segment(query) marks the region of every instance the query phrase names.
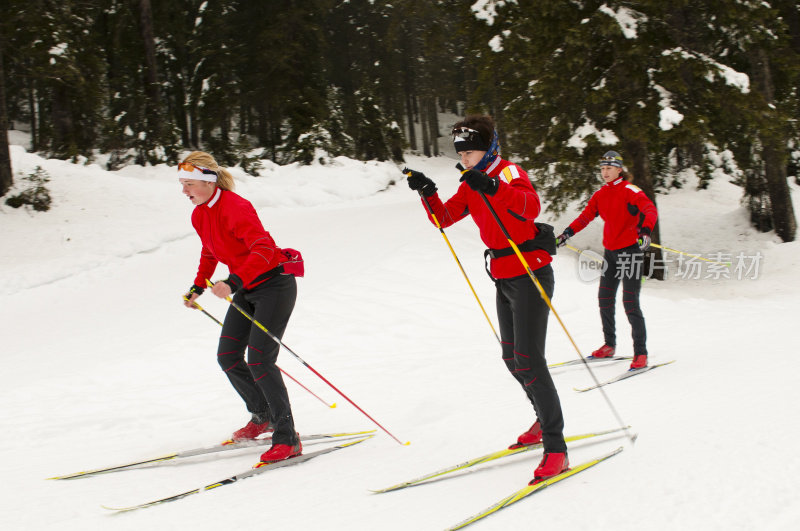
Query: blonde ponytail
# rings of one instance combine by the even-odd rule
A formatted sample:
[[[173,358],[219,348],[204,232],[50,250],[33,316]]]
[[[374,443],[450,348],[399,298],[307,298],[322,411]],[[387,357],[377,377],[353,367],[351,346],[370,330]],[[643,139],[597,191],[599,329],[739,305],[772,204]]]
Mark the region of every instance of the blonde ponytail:
[[[208,153],[200,151],[196,151],[189,154],[183,161],[194,165],[210,169],[217,173],[217,180],[216,184],[221,190],[234,191],[235,183],[233,176],[224,168],[220,167],[214,158]]]

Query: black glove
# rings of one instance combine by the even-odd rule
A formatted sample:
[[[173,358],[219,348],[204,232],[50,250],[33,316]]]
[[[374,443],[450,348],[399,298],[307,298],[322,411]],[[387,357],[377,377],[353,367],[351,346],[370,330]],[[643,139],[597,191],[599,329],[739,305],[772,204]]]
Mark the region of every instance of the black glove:
[[[645,227],[641,227],[639,231],[637,243],[641,251],[646,251],[650,247],[651,243],[651,229]]]
[[[463,173],[460,182],[466,182],[471,189],[478,192],[482,192],[488,195],[493,195],[497,192],[499,185],[499,181],[490,177],[484,173],[477,170],[472,169]]]
[[[421,192],[424,197],[429,197],[433,195],[438,191],[434,181],[427,177],[421,172],[416,171],[405,168],[401,171],[407,176],[407,181],[410,189],[416,191]]]
[[[565,245],[566,241],[574,235],[574,231],[568,226],[556,239],[556,243],[557,247],[561,247]]]
[[[202,295],[205,289],[205,288],[196,285],[192,285],[192,286],[184,296],[186,299],[190,299],[192,295],[196,293],[198,296]]]

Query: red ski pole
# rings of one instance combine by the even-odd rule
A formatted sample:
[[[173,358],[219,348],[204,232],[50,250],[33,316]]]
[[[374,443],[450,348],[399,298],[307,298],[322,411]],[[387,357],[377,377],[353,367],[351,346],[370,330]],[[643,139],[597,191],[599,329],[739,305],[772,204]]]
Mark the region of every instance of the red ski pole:
[[[404,445],[409,445],[410,441],[403,443],[373,418],[341,391],[311,366],[290,348],[279,338],[273,334],[263,325],[237,304],[229,297],[224,297],[228,302],[243,315],[283,348],[291,354],[302,364],[345,399],[359,411],[369,419],[377,426],[398,443]],[[206,279],[206,282],[209,287],[213,287],[213,283]]]
[[[314,393],[293,377],[285,371],[282,368],[278,367],[282,374],[283,374],[309,393],[316,398],[325,405],[330,408],[335,408],[337,403],[329,404],[324,400]],[[194,306],[211,319],[221,326],[223,325],[221,322],[208,312],[204,308],[194,301],[190,301]],[[189,301],[189,298],[184,297],[185,300]]]

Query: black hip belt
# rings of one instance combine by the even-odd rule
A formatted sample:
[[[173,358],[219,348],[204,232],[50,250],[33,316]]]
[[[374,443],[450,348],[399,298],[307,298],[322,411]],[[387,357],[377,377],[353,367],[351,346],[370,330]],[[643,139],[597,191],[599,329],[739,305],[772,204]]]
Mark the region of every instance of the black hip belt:
[[[485,255],[495,259],[513,255],[516,254],[511,246],[503,249],[486,249]],[[534,238],[533,240],[528,240],[518,245],[517,248],[522,252],[530,252],[539,248]]]
[[[530,252],[539,249],[547,251],[551,255],[556,255],[556,244],[554,230],[551,225],[543,223],[535,223],[538,233],[534,238],[517,245],[517,248],[522,252]],[[515,253],[512,247],[498,249],[487,249],[484,254],[494,259],[513,255]]]
[[[283,274],[284,272],[283,264],[280,265],[265,272],[259,275],[250,283],[251,287],[246,289],[247,291],[252,290],[263,284],[267,281],[278,275]]]

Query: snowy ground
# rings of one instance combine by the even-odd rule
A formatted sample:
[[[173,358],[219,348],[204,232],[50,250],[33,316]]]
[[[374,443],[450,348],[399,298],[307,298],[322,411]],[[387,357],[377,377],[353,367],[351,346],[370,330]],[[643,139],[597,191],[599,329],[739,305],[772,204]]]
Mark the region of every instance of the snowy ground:
[[[45,481],[51,476],[217,443],[248,420],[243,407],[218,368],[214,351],[219,327],[202,314],[182,307],[180,298],[194,277],[200,244],[189,223],[191,204],[181,194],[172,167],[128,168],[118,172],[38,158],[16,145],[11,151],[17,180],[40,165],[52,176],[53,210],[39,214],[0,205],[0,323],[6,368],[0,378],[2,474],[0,517],[4,529],[115,530],[164,529],[441,529],[458,522],[528,482],[539,457],[536,451],[458,477],[379,496],[368,492],[507,445],[533,421],[529,405],[501,362],[496,341],[438,231],[429,224],[418,201],[393,165],[342,160],[329,167],[266,166],[260,179],[237,173],[237,191],[251,200],[279,245],[301,249],[306,259],[306,278],[300,279],[298,303],[284,341],[408,446],[401,446],[383,433],[357,447],[162,506],[116,516],[100,507],[138,503],[207,484],[249,468],[262,450],[244,450],[74,481]],[[648,326],[651,363],[675,359],[675,364],[609,387],[606,393],[639,436],[634,446],[620,436],[571,447],[573,465],[624,444],[623,454],[474,525],[474,529],[640,530],[645,529],[797,529],[800,524],[797,391],[798,243],[780,244],[774,235],[749,230],[738,189],[721,176],[703,193],[688,187],[659,198],[662,237],[666,246],[694,253],[724,252],[748,260],[743,277],[678,278],[645,282],[642,300]],[[338,408],[329,409],[293,383],[287,381],[300,433],[369,429],[372,423],[285,352],[279,365]],[[584,355],[602,343],[594,284],[579,279],[577,256],[566,250],[557,256],[555,306]],[[600,392],[574,393],[592,382],[584,367],[554,370],[570,435],[618,426]],[[446,231],[494,323],[493,286],[484,274],[476,227],[466,221]],[[433,177],[445,195],[455,190],[457,178],[452,159],[408,157],[408,165]],[[550,363],[576,358],[576,353],[553,318],[547,340]],[[571,241],[577,247],[601,250],[599,221]],[[619,306],[620,353],[630,356],[629,327]],[[199,302],[220,319],[228,305],[207,293]],[[625,370],[624,364],[593,366],[602,381]],[[558,220],[544,215],[561,231],[577,212],[573,209]]]

